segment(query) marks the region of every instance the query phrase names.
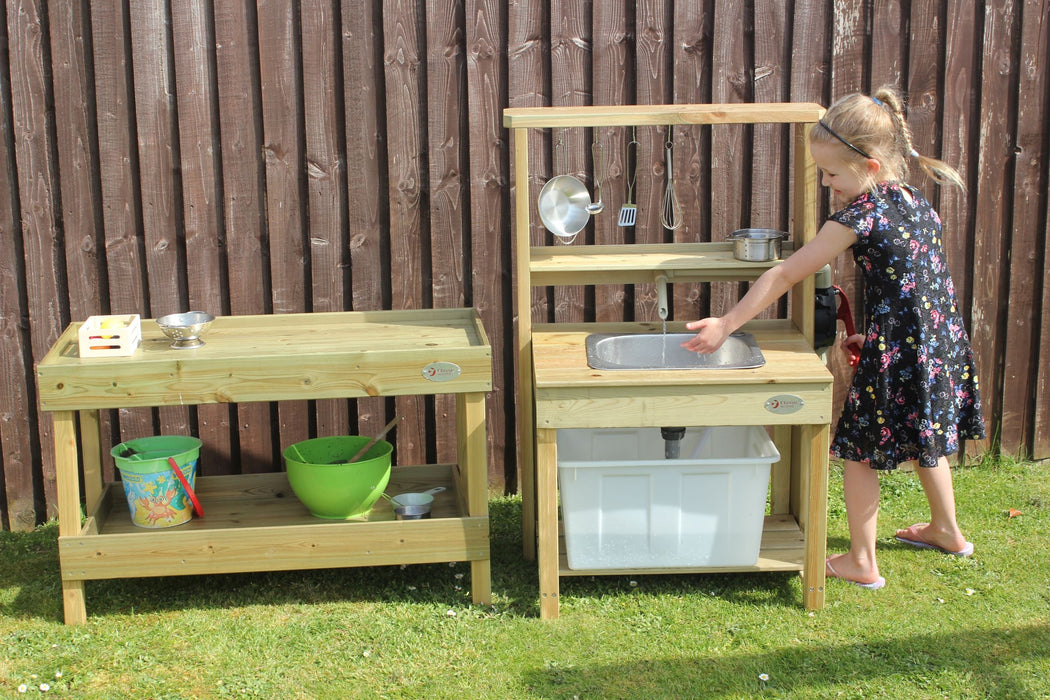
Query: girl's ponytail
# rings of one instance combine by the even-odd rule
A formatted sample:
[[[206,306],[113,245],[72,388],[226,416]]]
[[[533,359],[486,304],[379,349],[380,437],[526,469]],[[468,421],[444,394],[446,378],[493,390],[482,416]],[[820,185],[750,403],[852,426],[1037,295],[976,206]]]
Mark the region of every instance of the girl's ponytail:
[[[928,156],[920,155],[914,147],[912,134],[903,114],[903,105],[899,93],[892,86],[884,86],[876,90],[872,97],[889,111],[897,127],[896,142],[897,150],[906,157],[912,157],[916,158],[922,170],[938,184],[947,185],[953,185],[965,190],[965,183],[957,170],[939,159]]]

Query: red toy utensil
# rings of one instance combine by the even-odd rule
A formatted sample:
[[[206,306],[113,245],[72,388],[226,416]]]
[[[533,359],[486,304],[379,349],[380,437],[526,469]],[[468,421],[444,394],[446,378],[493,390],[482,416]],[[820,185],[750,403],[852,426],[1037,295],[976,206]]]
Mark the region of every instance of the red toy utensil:
[[[838,306],[837,311],[837,318],[843,321],[845,325],[847,336],[851,336],[856,334],[856,329],[848,298],[840,287],[834,285],[833,287],[841,301]],[[854,343],[850,343],[845,346],[849,354],[849,363],[851,367],[858,367],[860,356],[860,348]]]
[[[203,517],[203,510],[200,503],[195,494],[181,470],[175,461],[173,457],[169,457],[168,461],[178,479],[181,483],[193,506],[194,511],[198,517]]]

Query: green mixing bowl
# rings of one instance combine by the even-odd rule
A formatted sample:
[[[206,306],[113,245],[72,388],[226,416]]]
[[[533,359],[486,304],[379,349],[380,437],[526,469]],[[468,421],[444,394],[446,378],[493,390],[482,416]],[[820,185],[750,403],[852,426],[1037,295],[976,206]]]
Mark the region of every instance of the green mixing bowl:
[[[335,436],[307,440],[288,446],[283,452],[289,483],[294,493],[315,517],[330,519],[348,519],[366,514],[385,490],[390,477],[392,444],[380,439],[356,462],[346,463],[372,439],[362,436]]]

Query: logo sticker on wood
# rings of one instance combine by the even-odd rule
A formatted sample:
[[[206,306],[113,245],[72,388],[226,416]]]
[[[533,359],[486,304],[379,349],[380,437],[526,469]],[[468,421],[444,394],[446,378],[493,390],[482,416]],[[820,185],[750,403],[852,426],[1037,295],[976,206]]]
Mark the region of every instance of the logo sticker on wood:
[[[436,382],[442,382],[454,380],[460,376],[461,372],[461,367],[455,363],[439,361],[426,365],[422,370],[422,374],[425,379]]]
[[[802,409],[805,404],[803,399],[796,395],[783,394],[774,396],[768,399],[765,403],[765,409],[771,413],[780,414],[789,414],[794,413]]]

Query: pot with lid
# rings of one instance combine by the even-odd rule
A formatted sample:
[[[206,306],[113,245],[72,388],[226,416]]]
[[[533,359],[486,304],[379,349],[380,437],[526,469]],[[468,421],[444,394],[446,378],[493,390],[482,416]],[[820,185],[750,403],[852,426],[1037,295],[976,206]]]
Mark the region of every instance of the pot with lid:
[[[782,241],[789,235],[785,232],[772,229],[748,228],[737,230],[728,235],[728,239],[733,241],[733,256],[738,260],[749,262],[765,262],[780,259],[782,250]]]

